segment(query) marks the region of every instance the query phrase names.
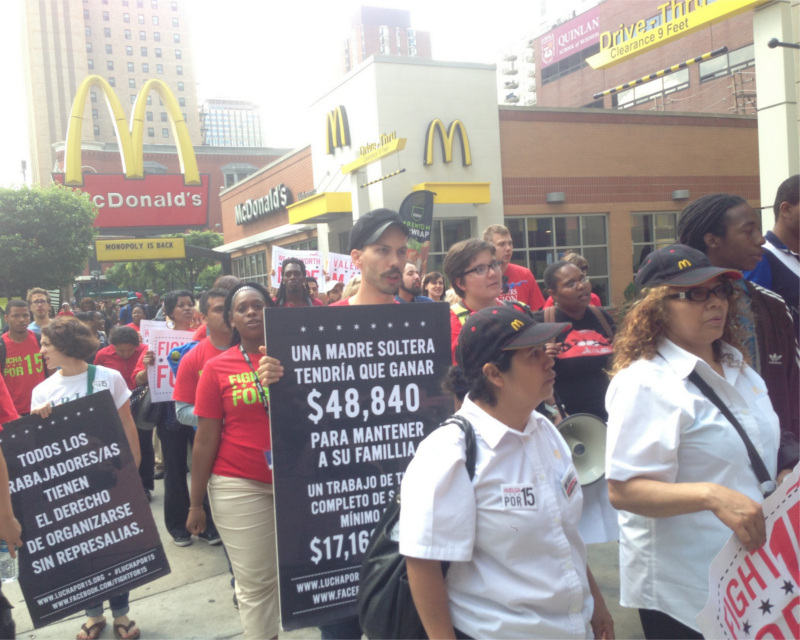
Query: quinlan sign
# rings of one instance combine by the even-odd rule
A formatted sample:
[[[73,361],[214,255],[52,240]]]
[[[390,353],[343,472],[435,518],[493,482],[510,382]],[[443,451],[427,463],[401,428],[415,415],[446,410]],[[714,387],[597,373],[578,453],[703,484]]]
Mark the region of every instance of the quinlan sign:
[[[98,211],[94,227],[130,231],[137,229],[158,228],[160,232],[182,231],[188,228],[204,228],[208,226],[209,175],[200,175],[189,132],[178,102],[167,85],[159,79],[148,80],[137,95],[129,128],[121,105],[111,86],[100,76],[88,76],[77,89],[69,121],[64,161],[64,173],[53,174],[54,181],[72,187],[77,187],[89,194]],[[124,175],[108,174],[82,173],[81,140],[85,102],[93,85],[103,91],[114,121]],[[156,91],[166,107],[176,144],[182,175],[144,175],[143,134],[145,123],[147,97],[152,89]]]

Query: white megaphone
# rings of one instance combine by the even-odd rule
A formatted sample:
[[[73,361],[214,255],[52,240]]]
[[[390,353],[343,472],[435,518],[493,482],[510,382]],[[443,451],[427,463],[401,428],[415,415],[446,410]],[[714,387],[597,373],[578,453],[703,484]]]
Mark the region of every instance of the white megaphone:
[[[604,422],[596,416],[586,413],[572,415],[562,420],[557,427],[570,449],[580,484],[584,486],[591,484],[602,478],[605,472],[606,432],[607,428]]]

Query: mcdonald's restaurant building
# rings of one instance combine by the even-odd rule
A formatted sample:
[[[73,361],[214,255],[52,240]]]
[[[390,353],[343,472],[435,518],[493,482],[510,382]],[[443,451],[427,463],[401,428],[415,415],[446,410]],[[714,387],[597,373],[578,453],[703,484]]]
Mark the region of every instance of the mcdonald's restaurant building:
[[[306,145],[292,151],[220,193],[225,252],[232,254],[234,275],[268,284],[272,246],[346,253],[349,230],[357,216],[377,207],[397,208],[411,190],[427,189],[436,193],[429,270],[440,270],[446,253],[455,242],[480,235],[490,224],[505,224],[511,231],[515,248],[514,261],[529,267],[540,282],[547,265],[573,249],[588,258],[593,288],[607,306],[621,305],[641,259],[654,248],[675,242],[677,216],[689,201],[710,193],[726,192],[744,196],[753,207],[760,207],[757,126],[756,116],[508,106],[496,105],[496,66],[377,56],[365,61],[309,107]]]

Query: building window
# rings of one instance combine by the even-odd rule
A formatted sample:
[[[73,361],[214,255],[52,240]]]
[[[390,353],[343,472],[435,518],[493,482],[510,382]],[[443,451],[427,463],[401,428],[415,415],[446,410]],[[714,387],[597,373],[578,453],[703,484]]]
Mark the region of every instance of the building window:
[[[86,50],[89,54],[90,53],[93,51],[92,44],[91,42],[87,42],[86,45]]]
[[[132,35],[131,30],[127,29],[125,30],[124,31],[124,35],[125,39],[131,40],[132,39]]]
[[[318,238],[311,238],[311,239],[304,241],[293,243],[288,244],[286,248],[290,250],[313,251],[319,249],[318,242]]]
[[[689,75],[689,69],[684,69],[673,74],[644,83],[631,89],[614,94],[612,98],[612,105],[618,108],[628,108],[635,105],[639,105],[655,99],[660,98],[675,92],[686,89],[690,86]]]
[[[146,114],[146,120],[152,122],[153,120],[153,114],[151,111],[147,111]]]
[[[162,56],[162,52],[160,48],[156,48],[155,51],[155,55],[157,58],[161,58]]]
[[[176,28],[180,27],[179,26],[179,19],[177,18],[172,18],[172,26]]]
[[[134,55],[133,54],[133,50],[132,46],[126,46],[126,54],[130,56]]]
[[[141,47],[141,56],[143,57],[147,57],[148,53],[147,47]]]
[[[108,80],[109,84],[111,87],[115,87],[115,78],[113,77],[109,77]]]
[[[139,8],[143,8],[144,4],[144,0],[137,0],[137,7]]]
[[[152,99],[150,95],[147,96],[146,104],[148,105],[152,105]]]
[[[146,31],[139,31],[139,37],[140,41],[146,41]]]
[[[89,19],[89,11],[87,10],[83,10],[84,19],[87,20]]]
[[[175,43],[180,43],[180,34],[176,33],[172,35]]]
[[[133,62],[128,62],[127,64],[127,68],[128,72],[134,72],[135,70],[135,66]]]
[[[103,20],[106,21],[110,21],[109,11],[103,11],[102,14]]]
[[[160,42],[161,41],[160,32],[157,31],[153,33],[154,40],[158,42]]]
[[[129,88],[136,88],[136,81],[134,78],[130,78],[129,81]]]
[[[154,9],[158,9],[158,1],[156,0],[151,0],[151,8]]]
[[[128,13],[124,13],[123,16],[123,20],[124,22],[129,23],[130,21],[130,16]]]
[[[158,24],[159,26],[159,17],[155,15],[153,15],[152,18],[152,24],[157,26]]]
[[[177,4],[178,3],[173,1],[172,3],[171,1],[171,8],[173,11],[177,11],[178,7]]]
[[[569,251],[573,251],[585,257],[590,266],[589,277],[593,290],[600,298],[603,306],[610,306],[607,220],[604,214],[516,217],[505,217],[505,224],[510,230],[515,249],[512,258],[512,262],[529,268],[537,279],[540,287],[544,292],[545,286],[542,277],[547,266],[560,259]]]
[[[631,230],[633,249],[633,275],[635,276],[645,258],[653,251],[675,243],[677,239],[676,231],[678,212],[655,212],[651,213],[631,213]]]
[[[139,24],[145,24],[145,16],[142,14],[138,14],[138,20]]]
[[[122,0],[122,6],[126,6],[125,7],[129,6],[129,0]]]
[[[183,69],[181,65],[177,65],[176,70],[177,75],[183,75]]]
[[[155,134],[154,133],[154,128],[150,127],[149,129],[148,127],[148,137],[153,138]]]
[[[113,48],[111,44],[106,44],[105,47],[106,54],[113,54]]]
[[[100,134],[100,129],[99,125],[94,125],[93,128],[93,132],[95,136],[99,136]]]
[[[232,273],[242,281],[255,281],[269,288],[269,270],[265,251],[244,256],[232,259]]]
[[[159,74],[163,74],[163,66],[162,64],[158,64],[156,65],[157,69],[157,73]]]
[[[699,64],[700,79],[701,83],[739,71],[755,64],[754,45],[749,45]]]
[[[134,104],[136,101],[137,96],[134,94],[130,94],[131,104]]]
[[[111,37],[111,29],[109,28],[104,28],[104,36],[107,37]]]
[[[97,119],[99,118],[98,109],[94,108],[92,110],[92,118],[96,120]],[[96,96],[95,96],[94,92],[92,95],[95,99],[94,101],[96,101]]]
[[[108,60],[107,63],[107,70],[114,70],[114,64],[112,60]]]
[[[183,82],[179,82],[177,83],[178,91],[184,91],[184,84]]]
[[[91,35],[91,28],[88,26],[86,26],[85,29],[85,35],[86,37],[90,37]]]
[[[160,114],[160,118],[162,122],[167,122],[168,120],[168,116],[166,112],[161,112]]]
[[[558,80],[560,78],[575,72],[587,66],[586,59],[600,52],[600,45],[597,43],[573,54],[555,63],[541,69],[542,85]]]
[[[444,220],[433,220],[432,237],[430,248],[429,259],[427,267],[428,271],[437,270],[443,273],[443,264],[445,256],[447,252],[453,244],[471,237],[471,229],[470,220],[466,219],[442,219]],[[340,246],[344,250],[347,245],[347,240]]]
[[[97,101],[97,95],[95,91],[92,91],[90,95],[90,98],[92,103],[96,103]]]
[[[162,137],[164,138],[168,138],[169,136],[169,129],[167,128],[162,128]]]
[[[175,55],[176,59],[180,59],[182,58],[181,51],[180,49],[176,49],[175,51]]]
[[[94,63],[93,59],[88,59],[87,61],[88,65],[88,69],[94,69]]]
[[[142,63],[142,69],[143,73],[149,73],[149,64],[147,63]]]
[[[179,100],[179,106],[181,107],[186,107],[185,98],[181,97],[177,100]]]

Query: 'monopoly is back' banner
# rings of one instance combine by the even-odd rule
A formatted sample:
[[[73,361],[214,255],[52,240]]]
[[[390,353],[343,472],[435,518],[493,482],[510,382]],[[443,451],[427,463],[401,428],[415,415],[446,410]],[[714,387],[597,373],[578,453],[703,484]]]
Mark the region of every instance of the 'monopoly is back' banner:
[[[764,501],[763,508],[767,530],[767,542],[755,552],[747,552],[737,537],[733,536],[713,561],[710,570],[710,596],[705,608],[696,618],[705,638],[752,639],[800,638],[800,571],[798,567],[800,530],[800,464],[771,496]]]

